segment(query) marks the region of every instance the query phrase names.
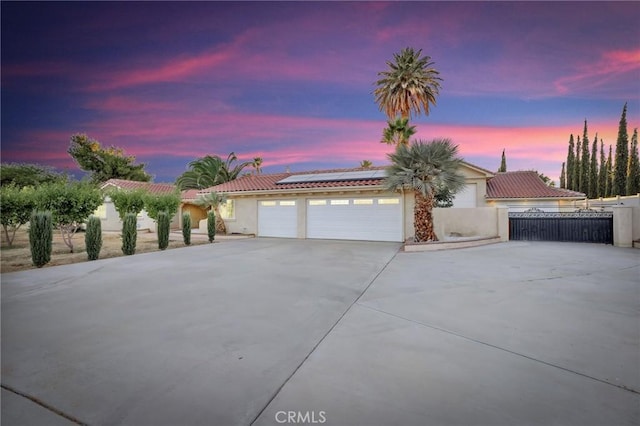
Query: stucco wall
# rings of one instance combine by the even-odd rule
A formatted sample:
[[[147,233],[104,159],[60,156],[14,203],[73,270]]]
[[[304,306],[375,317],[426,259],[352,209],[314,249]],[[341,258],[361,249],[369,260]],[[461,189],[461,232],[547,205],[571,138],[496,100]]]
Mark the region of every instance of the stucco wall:
[[[484,237],[499,236],[506,228],[508,240],[508,218],[507,214],[499,215],[501,209],[490,207],[480,207],[476,208],[437,208],[433,210],[434,218],[434,225],[436,234],[441,241],[452,235],[467,237]],[[507,221],[507,226],[500,226],[500,220]]]

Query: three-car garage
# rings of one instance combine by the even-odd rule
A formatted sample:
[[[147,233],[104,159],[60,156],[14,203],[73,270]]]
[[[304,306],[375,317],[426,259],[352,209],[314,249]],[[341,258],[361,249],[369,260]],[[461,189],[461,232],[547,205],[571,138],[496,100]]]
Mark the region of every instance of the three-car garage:
[[[335,197],[300,199],[262,200],[258,201],[258,236],[275,237],[356,240],[403,242],[403,227],[402,200],[398,195],[394,197]]]

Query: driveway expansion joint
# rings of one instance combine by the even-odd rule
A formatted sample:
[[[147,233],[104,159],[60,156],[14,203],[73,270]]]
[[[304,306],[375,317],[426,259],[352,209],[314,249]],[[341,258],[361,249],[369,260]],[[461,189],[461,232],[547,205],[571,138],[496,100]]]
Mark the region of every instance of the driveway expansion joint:
[[[29,400],[38,405],[49,411],[74,423],[83,426],[88,426],[88,424],[56,408],[33,396],[26,393],[20,391],[12,387],[5,384],[0,384],[0,388],[19,396]]]
[[[447,334],[475,343],[479,344],[520,357],[573,374],[633,393],[640,395],[640,390],[632,388],[623,384],[618,384],[564,367],[521,353],[483,341],[448,330],[443,328],[388,312],[356,301],[356,304],[364,308],[386,315],[418,325],[429,328]]]
[[[249,424],[251,426],[260,418],[263,413],[275,399],[277,396],[291,379],[299,370],[320,345],[343,319],[347,314],[359,301],[368,290],[389,265],[396,257],[402,248],[400,246],[396,251],[375,275],[357,297],[347,308],[333,324],[328,330],[318,341],[304,358],[273,394],[272,396]]]

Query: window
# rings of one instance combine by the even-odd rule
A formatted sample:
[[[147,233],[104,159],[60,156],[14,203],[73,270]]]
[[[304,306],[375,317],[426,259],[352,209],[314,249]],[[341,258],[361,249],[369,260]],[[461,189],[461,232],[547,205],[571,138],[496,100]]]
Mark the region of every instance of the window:
[[[373,199],[354,199],[354,205],[372,205],[373,203]]]
[[[316,206],[325,205],[327,204],[327,200],[309,200],[309,205],[312,206]]]
[[[330,203],[332,205],[349,205],[349,200],[347,199],[337,199],[335,200],[331,200]]]
[[[294,206],[296,205],[296,201],[292,200],[288,200],[284,201],[280,201],[279,204],[281,206]]]
[[[235,209],[234,200],[229,199],[224,203],[219,205],[219,209],[222,219],[235,219]]]
[[[381,205],[396,205],[400,203],[400,202],[399,198],[380,198],[382,199],[378,199],[378,204]]]
[[[276,201],[261,201],[260,204],[261,206],[266,207],[271,207],[276,206]]]
[[[93,215],[101,219],[106,219],[107,217],[106,210],[106,206],[107,205],[103,204],[99,206],[98,207],[94,212]]]

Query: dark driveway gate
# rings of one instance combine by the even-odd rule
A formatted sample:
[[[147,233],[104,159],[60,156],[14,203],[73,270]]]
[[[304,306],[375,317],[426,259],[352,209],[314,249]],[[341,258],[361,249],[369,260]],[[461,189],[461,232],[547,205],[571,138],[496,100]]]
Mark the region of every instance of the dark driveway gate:
[[[509,232],[510,240],[541,241],[582,242],[594,243],[613,244],[613,212],[582,211],[567,213],[557,213],[534,211],[535,212],[509,213]]]

